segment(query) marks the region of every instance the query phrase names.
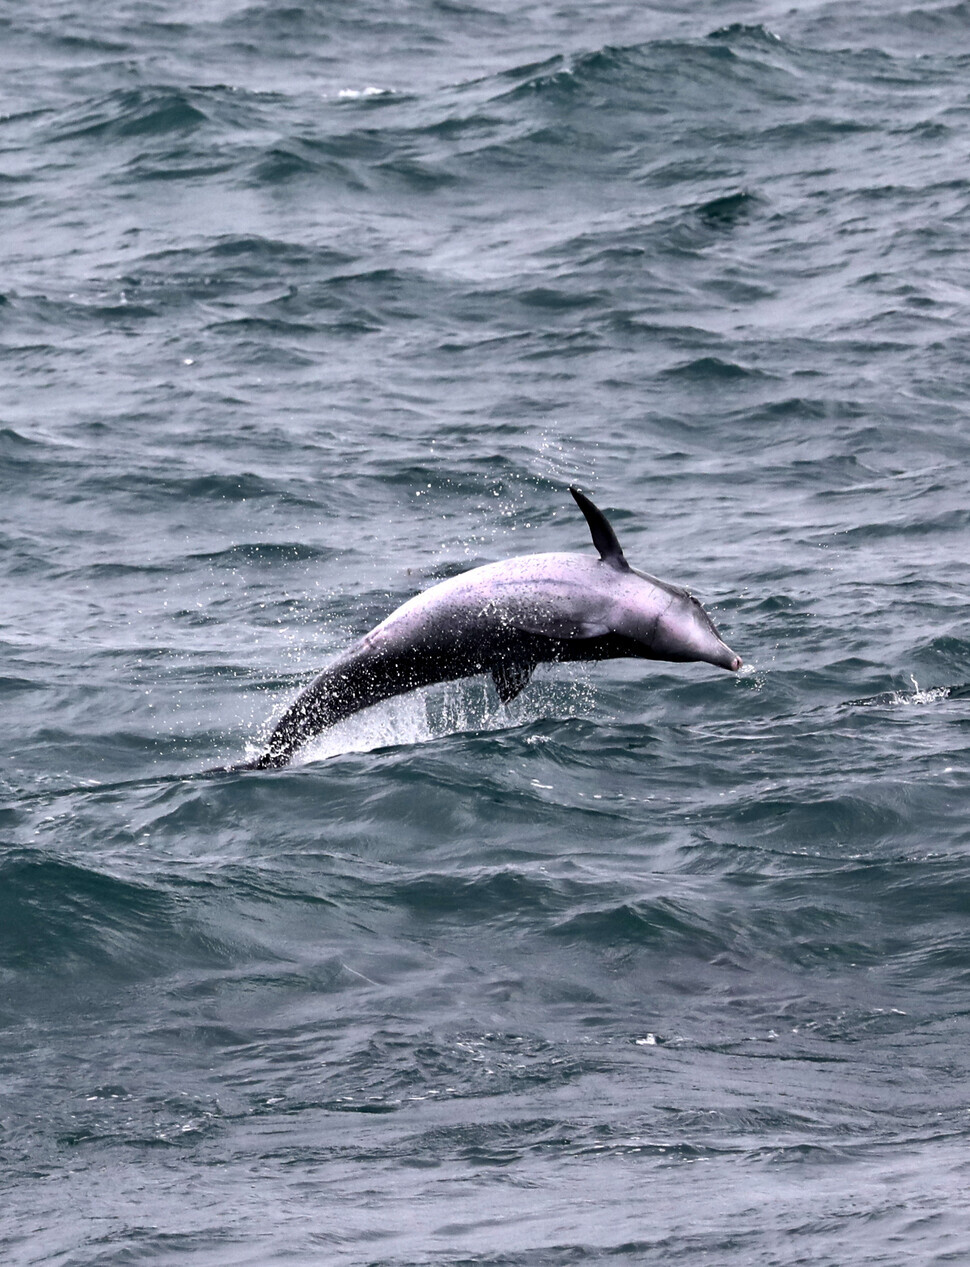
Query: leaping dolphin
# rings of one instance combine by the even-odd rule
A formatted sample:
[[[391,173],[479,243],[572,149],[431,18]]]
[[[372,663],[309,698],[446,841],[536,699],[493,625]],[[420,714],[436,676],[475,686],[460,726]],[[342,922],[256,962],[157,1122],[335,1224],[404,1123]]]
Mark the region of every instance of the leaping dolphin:
[[[574,485],[569,490],[586,518],[599,558],[564,552],[536,554],[485,565],[446,580],[411,598],[331,663],[283,714],[259,757],[234,769],[282,768],[298,748],[326,728],[367,707],[427,685],[490,673],[501,701],[507,704],[526,687],[537,664],[633,657],[676,662],[702,661],[736,672],[743,660],[723,642],[704,608],[688,591],[631,568],[605,515]]]

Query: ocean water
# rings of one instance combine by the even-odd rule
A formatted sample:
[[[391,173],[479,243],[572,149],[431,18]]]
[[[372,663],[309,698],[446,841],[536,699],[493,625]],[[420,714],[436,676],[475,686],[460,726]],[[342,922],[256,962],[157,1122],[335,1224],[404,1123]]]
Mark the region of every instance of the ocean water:
[[[0,790],[0,1259],[6,1266],[405,1264],[547,1267],[581,1263],[833,1265],[970,1262],[970,610],[970,357],[968,3],[687,0],[681,4],[407,0],[349,6],[263,0],[40,0],[0,10]],[[282,708],[330,657],[435,578],[520,552],[592,549],[566,488],[576,480],[610,513],[630,561],[700,595],[746,666],[737,677],[707,666],[621,662],[547,670],[506,710],[483,680],[434,688],[353,717],[281,772],[198,776],[254,753]]]

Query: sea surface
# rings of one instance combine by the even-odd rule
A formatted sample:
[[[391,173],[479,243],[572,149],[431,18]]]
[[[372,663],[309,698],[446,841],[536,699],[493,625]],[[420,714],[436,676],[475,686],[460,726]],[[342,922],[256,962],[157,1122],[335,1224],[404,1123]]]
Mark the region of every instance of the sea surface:
[[[970,1261],[970,3],[465,0],[103,0],[38,0],[0,7],[0,1256],[4,1267],[367,1265],[555,1267],[581,1263],[844,1267]],[[575,480],[609,512],[630,561],[699,595],[746,666],[737,677],[706,665],[623,662],[545,669],[507,710],[480,678],[400,698],[348,720],[281,772],[201,774],[255,754],[281,710],[329,659],[419,589],[469,567],[521,553],[593,549],[566,486]]]

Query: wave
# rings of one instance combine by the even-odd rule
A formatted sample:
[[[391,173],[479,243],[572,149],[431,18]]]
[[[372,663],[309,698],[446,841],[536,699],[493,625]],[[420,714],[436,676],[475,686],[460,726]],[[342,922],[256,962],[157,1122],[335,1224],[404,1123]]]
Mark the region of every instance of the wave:
[[[483,164],[517,167],[538,161],[570,171],[579,159],[595,167],[600,162],[594,146],[605,146],[611,155],[635,140],[656,151],[656,124],[666,118],[694,114],[699,127],[710,131],[712,101],[728,93],[727,110],[801,103],[801,86],[795,68],[783,64],[786,45],[757,27],[718,32],[708,40],[658,41],[626,47],[610,47],[514,68],[417,98],[384,93],[380,115],[348,130],[347,111],[372,111],[375,94],[333,101],[315,126],[261,145],[258,138],[275,103],[273,95],[239,92],[224,86],[196,87],[153,85],[110,93],[67,109],[46,125],[50,141],[144,142],[154,152],[157,141],[180,139],[192,148],[178,154],[136,154],[127,174],[191,178],[234,170],[256,185],[277,185],[301,179],[334,181],[360,194],[395,183],[412,190],[439,190],[474,177]],[[717,195],[708,214],[719,223],[739,212],[717,201],[734,195]]]
[[[185,557],[192,562],[204,562],[221,566],[235,567],[241,562],[250,562],[273,566],[280,564],[327,561],[339,556],[335,549],[296,542],[262,541],[264,542],[237,543],[223,550],[191,554]]]
[[[149,141],[153,138],[190,137],[201,128],[211,125],[221,130],[249,127],[260,120],[258,98],[221,86],[193,88],[159,84],[116,90],[69,107],[45,123],[46,140],[53,143],[83,139],[111,142],[117,140]]]
[[[228,965],[238,950],[200,926],[184,908],[182,900],[150,883],[120,878],[101,870],[34,852],[15,850],[0,858],[0,972],[56,977],[137,978],[165,970],[176,964],[201,966]]]
[[[521,929],[527,928],[530,922],[547,919],[551,914],[564,911],[588,886],[567,879],[507,868],[470,875],[459,872],[420,874],[411,879],[395,883],[382,897],[391,906],[402,905],[429,922],[470,920],[493,922],[509,917]]]
[[[652,947],[672,955],[682,954],[707,960],[728,950],[731,939],[701,917],[698,910],[692,910],[682,902],[671,898],[658,898],[622,902],[571,913],[551,930],[555,936],[571,942],[622,948],[631,946]]]
[[[319,504],[314,499],[301,496],[291,482],[277,480],[252,472],[225,473],[209,472],[194,474],[176,470],[166,475],[157,475],[147,470],[130,471],[117,475],[91,470],[83,477],[82,486],[86,493],[106,492],[131,498],[144,504],[147,499],[158,504],[187,498],[191,500],[236,503],[265,500],[277,500],[294,506],[315,507]]]
[[[770,379],[774,376],[763,371],[713,356],[699,358],[673,367],[663,372],[664,377],[679,379],[694,383],[728,383],[740,380],[759,379]]]
[[[679,115],[702,105],[709,109],[712,92],[753,94],[763,101],[790,102],[798,100],[796,75],[782,65],[779,55],[787,49],[785,43],[762,28],[724,28],[705,39],[656,41],[624,47],[607,46],[569,58],[558,58],[533,71],[507,95],[512,99],[535,98],[569,107],[580,103],[584,98],[598,110],[631,104],[652,106],[656,116]]]

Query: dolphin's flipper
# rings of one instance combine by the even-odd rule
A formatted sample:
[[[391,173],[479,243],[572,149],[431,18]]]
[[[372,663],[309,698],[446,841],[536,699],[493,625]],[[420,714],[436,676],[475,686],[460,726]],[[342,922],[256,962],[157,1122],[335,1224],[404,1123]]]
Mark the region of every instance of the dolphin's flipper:
[[[630,570],[614,531],[606,517],[575,485],[569,487],[570,492],[583,513],[591,532],[593,543],[600,555],[602,561],[619,571]]]
[[[492,667],[491,673],[495,687],[501,702],[506,705],[513,699],[528,685],[536,666],[531,662],[511,662],[498,664]]]

